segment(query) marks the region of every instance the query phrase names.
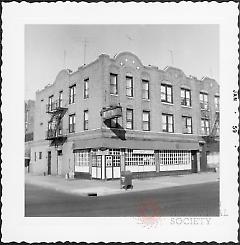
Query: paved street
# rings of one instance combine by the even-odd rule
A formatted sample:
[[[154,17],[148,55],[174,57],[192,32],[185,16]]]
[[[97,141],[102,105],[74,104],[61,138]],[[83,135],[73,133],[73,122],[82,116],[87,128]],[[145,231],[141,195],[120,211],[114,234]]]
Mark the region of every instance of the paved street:
[[[173,187],[137,192],[132,192],[129,190],[127,194],[112,195],[108,196],[88,197],[81,196],[59,192],[45,188],[29,184],[24,185],[26,189],[25,204],[25,216],[30,216],[34,217],[39,216],[51,217],[49,216],[60,217],[71,217],[104,216],[108,217],[147,216],[219,216],[219,182],[213,182],[209,183]]]

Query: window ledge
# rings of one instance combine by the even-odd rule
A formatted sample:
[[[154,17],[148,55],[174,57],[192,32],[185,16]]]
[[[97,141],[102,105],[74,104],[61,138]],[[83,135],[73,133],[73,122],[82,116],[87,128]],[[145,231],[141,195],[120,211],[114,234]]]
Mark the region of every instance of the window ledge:
[[[167,105],[174,106],[174,104],[172,103],[165,102],[161,101],[162,104]]]
[[[134,97],[132,96],[127,96],[128,99],[134,99]]]
[[[118,94],[109,94],[112,96],[116,96],[117,98]]]
[[[186,108],[192,109],[192,106],[181,105],[181,107]]]
[[[143,101],[150,102],[150,99],[146,99],[142,98]]]

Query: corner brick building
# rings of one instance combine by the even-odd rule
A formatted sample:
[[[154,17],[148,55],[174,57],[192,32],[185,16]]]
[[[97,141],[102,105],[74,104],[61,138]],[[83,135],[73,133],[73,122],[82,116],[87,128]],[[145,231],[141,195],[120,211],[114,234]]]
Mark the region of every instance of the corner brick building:
[[[110,179],[119,178],[122,170],[130,170],[136,175],[144,175],[151,176],[171,173],[204,171],[208,169],[207,159],[209,145],[215,145],[214,154],[218,157],[219,135],[219,84],[214,80],[206,77],[200,80],[192,76],[188,77],[179,69],[172,67],[166,67],[163,71],[154,66],[144,66],[137,56],[129,52],[123,52],[112,58],[104,54],[100,55],[96,61],[81,67],[75,72],[68,70],[61,70],[52,84],[36,92],[34,131],[34,141],[32,145],[30,171],[34,173],[43,174],[64,175],[72,171],[76,176],[101,179]]]

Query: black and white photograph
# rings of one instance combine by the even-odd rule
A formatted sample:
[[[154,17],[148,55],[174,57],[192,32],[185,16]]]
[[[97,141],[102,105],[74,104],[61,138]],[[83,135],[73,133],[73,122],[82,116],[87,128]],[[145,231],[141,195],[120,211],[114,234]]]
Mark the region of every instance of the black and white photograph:
[[[237,63],[237,37],[235,28],[226,28],[227,24],[237,23],[236,4],[226,4],[227,10],[224,17],[229,23],[218,19],[224,8],[216,3],[216,15],[214,19],[207,10],[205,19],[191,21],[192,15],[187,15],[188,21],[182,17],[167,21],[163,17],[154,22],[143,19],[134,23],[129,20],[133,5],[119,5],[120,22],[111,21],[114,17],[110,9],[117,14],[117,6],[109,4],[96,5],[62,3],[57,6],[50,5],[46,11],[46,5],[25,6],[25,10],[29,15],[16,23],[16,35],[20,34],[19,42],[10,36],[10,47],[15,41],[20,47],[20,57],[12,51],[8,56],[20,60],[19,71],[8,68],[12,76],[21,77],[19,84],[16,80],[11,85],[20,98],[11,95],[8,99],[13,100],[14,105],[6,107],[13,109],[11,128],[15,125],[21,133],[15,137],[21,146],[19,155],[13,142],[10,155],[16,158],[10,173],[3,169],[8,177],[3,184],[12,179],[12,196],[8,200],[21,203],[19,219],[27,233],[24,241],[97,241],[120,241],[118,237],[131,230],[140,234],[135,240],[130,232],[122,241],[143,241],[142,236],[156,234],[147,241],[219,241],[236,241],[237,213],[237,172],[238,102],[237,67],[232,66]],[[55,229],[53,233],[40,238],[36,227]],[[224,30],[236,38],[232,45],[227,45],[223,37]],[[230,225],[233,229],[225,237],[221,230]],[[87,21],[102,10],[106,11],[106,15]],[[8,32],[12,34],[14,25],[8,17]],[[138,17],[142,12],[141,5],[135,4]],[[183,13],[188,9],[197,10],[190,4],[182,8]],[[229,57],[224,58],[223,44],[229,51]],[[85,233],[82,237],[74,232],[77,227]],[[65,17],[61,17],[62,7],[69,9]],[[158,9],[163,13],[167,6],[158,4]],[[179,231],[185,232],[185,237],[171,234]],[[7,232],[7,242],[11,231],[10,226],[5,225]],[[201,229],[207,234],[200,238],[199,233]],[[204,3],[200,8],[215,7]],[[167,8],[172,17],[173,5]],[[19,202],[14,194],[18,192],[21,197]],[[20,192],[13,188],[14,184],[21,188]],[[121,14],[126,10],[126,22]],[[152,15],[157,15],[152,4]],[[91,230],[95,233],[95,239],[91,237]],[[165,233],[158,238],[157,232]],[[11,10],[10,5],[5,5],[7,10]],[[38,9],[37,17],[32,13]],[[177,13],[182,11],[178,4]],[[10,221],[15,218],[13,212]],[[120,228],[122,234],[116,234]],[[187,235],[190,229],[195,231]],[[17,240],[21,237],[18,231]],[[150,15],[150,8],[146,12]]]

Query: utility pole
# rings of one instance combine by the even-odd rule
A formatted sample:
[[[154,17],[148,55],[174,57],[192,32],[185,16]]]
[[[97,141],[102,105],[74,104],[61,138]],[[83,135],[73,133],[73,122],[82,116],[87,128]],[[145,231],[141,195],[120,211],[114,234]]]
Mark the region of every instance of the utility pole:
[[[174,61],[173,50],[167,50],[170,52],[171,60],[172,65],[174,65]]]

